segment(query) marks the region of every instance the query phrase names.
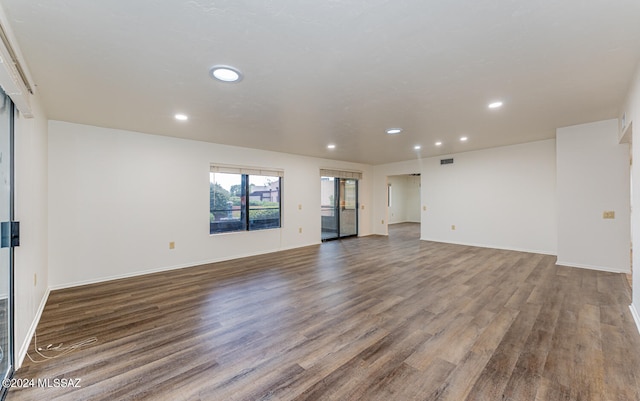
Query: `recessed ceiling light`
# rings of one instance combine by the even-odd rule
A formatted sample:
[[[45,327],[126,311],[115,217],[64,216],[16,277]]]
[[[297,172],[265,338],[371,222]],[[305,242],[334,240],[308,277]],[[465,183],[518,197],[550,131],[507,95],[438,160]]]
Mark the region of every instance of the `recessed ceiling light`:
[[[335,149],[336,147],[336,145],[334,144],[329,144],[328,146],[327,144],[327,149]]]
[[[386,130],[386,133],[391,135],[398,134],[401,132],[402,132],[402,128],[390,128]]]
[[[421,148],[421,146],[419,145],[415,145],[414,148],[414,150],[420,150]]]
[[[180,121],[184,121],[188,120],[188,116],[184,114],[179,113],[174,115],[175,119]]]
[[[489,104],[488,107],[491,109],[495,109],[499,108],[503,106],[503,102],[501,101],[497,101]]]
[[[441,146],[442,144],[442,142],[438,141],[439,142],[435,142],[435,146]]]
[[[210,75],[214,78],[221,81],[226,82],[237,82],[242,80],[243,76],[241,72],[236,68],[231,66],[221,65],[216,65],[210,68]]]
[[[459,141],[464,142],[468,140],[468,137],[464,136],[459,139],[461,140]]]

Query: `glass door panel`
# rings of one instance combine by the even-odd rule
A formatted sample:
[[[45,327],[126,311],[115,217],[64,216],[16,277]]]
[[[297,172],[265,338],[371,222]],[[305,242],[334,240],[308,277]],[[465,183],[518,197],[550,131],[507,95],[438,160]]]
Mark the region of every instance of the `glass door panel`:
[[[357,180],[340,179],[340,237],[357,235]]]
[[[0,220],[2,227],[0,254],[0,377],[4,379],[10,377],[13,372],[13,358],[12,353],[13,343],[12,290],[13,292],[12,279],[13,254],[12,249],[10,228],[13,217],[13,164],[12,157],[13,103],[0,89]]]
[[[339,234],[338,228],[339,226],[338,222],[339,216],[337,210],[337,203],[338,199],[337,195],[336,187],[338,180],[332,177],[321,177],[321,237],[322,241],[338,238]]]
[[[354,179],[344,179],[323,176],[321,179],[321,219],[322,241],[357,235],[358,231],[358,214],[357,189],[358,181]]]

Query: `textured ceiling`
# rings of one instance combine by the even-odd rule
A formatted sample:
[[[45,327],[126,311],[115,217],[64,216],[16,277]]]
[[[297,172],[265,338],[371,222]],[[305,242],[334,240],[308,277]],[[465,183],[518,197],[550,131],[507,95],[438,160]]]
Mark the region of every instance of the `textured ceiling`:
[[[640,56],[640,2],[636,0],[324,0],[224,0],[108,0],[0,0],[14,31],[49,118],[59,120],[299,154],[375,164],[551,138],[559,127],[617,117]],[[207,72],[215,64],[230,64],[243,71],[245,78],[238,84],[215,82]],[[505,101],[502,110],[488,110],[487,104],[497,98]],[[398,136],[387,136],[384,129],[399,126],[405,130]],[[176,122],[172,116],[179,111],[189,115],[189,122]],[[457,140],[462,135],[470,137],[466,144]],[[336,150],[327,150],[327,143],[336,143]],[[419,143],[422,151],[412,150]]]

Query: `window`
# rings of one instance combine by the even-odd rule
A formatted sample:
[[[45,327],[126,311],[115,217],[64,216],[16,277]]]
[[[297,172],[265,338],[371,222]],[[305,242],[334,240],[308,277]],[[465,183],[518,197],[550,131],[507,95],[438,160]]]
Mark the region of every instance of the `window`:
[[[281,195],[282,173],[273,171],[250,170],[256,174],[246,174],[247,169],[218,167],[213,167],[210,176],[210,234],[240,231],[268,229],[281,227]]]
[[[249,208],[248,218],[250,230],[258,229],[275,228],[280,227],[280,187],[281,181],[279,177],[261,176],[252,175],[248,177]]]
[[[210,233],[246,230],[245,206],[245,197],[242,189],[245,176],[237,174],[219,173],[211,173],[210,186]]]

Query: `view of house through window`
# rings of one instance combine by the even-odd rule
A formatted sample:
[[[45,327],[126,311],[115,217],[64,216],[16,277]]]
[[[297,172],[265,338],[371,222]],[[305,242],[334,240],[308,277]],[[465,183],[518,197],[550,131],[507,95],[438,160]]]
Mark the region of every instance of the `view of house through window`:
[[[281,177],[275,176],[219,172],[210,172],[210,233],[213,234],[226,232],[277,228],[281,226]]]

